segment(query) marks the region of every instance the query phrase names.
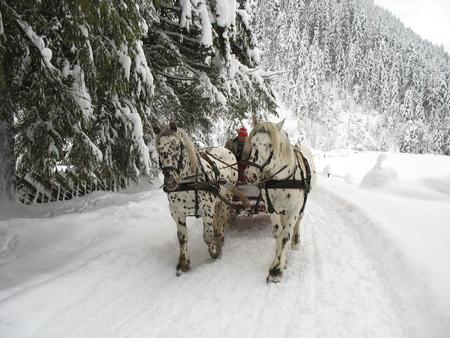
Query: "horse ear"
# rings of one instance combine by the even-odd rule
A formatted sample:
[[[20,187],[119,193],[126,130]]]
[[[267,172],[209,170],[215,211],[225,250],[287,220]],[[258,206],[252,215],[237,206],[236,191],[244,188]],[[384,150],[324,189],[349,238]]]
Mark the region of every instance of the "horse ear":
[[[153,127],[153,131],[155,135],[159,135],[160,131],[161,133],[161,128],[160,130],[159,126],[155,125]]]
[[[175,132],[177,131],[177,126],[175,121],[171,121],[169,124],[170,129]]]
[[[282,128],[285,121],[285,119],[283,119],[283,120],[276,124],[277,129],[278,129],[280,132]]]

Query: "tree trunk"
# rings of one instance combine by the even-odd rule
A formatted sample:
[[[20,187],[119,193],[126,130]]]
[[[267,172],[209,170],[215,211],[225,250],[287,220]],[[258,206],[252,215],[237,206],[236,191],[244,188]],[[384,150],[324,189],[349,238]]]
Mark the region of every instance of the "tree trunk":
[[[0,201],[9,200],[15,200],[15,166],[14,143],[13,125],[12,116],[2,110],[0,113]],[[3,105],[0,109],[7,109],[7,106]]]

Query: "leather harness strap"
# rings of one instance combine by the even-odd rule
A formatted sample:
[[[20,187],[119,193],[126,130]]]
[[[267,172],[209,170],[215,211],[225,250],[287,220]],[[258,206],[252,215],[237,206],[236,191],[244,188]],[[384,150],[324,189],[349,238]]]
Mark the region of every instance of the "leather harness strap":
[[[309,164],[307,160],[302,153],[299,148],[294,148],[294,155],[296,159],[297,164],[292,175],[282,180],[268,180],[261,182],[258,186],[260,189],[265,191],[267,204],[267,211],[270,213],[276,213],[269,195],[269,189],[289,189],[304,190],[304,199],[303,204],[300,210],[300,215],[304,211],[306,204],[308,193],[310,192],[311,172]],[[297,180],[295,176],[297,169],[300,170],[301,180]],[[302,162],[304,162],[306,174],[300,164],[298,156],[301,156]],[[275,176],[286,168],[286,166],[284,166],[275,174],[270,177]],[[249,165],[252,165],[251,161]]]
[[[223,202],[230,206],[231,202],[229,201],[220,194],[220,185],[226,184],[226,180],[220,178],[220,172],[216,164],[208,155],[212,155],[206,151],[204,152],[197,152],[197,156],[201,173],[188,178],[190,179],[194,178],[195,180],[191,182],[187,182],[179,183],[175,189],[169,190],[165,185],[162,190],[168,194],[176,192],[190,191],[194,191],[195,195],[195,212],[194,216],[198,218],[200,217],[199,212],[199,191],[203,191],[211,193],[218,198]],[[214,181],[209,177],[202,163],[201,158],[202,158],[210,165],[215,177]],[[205,181],[199,181],[199,178],[203,178]]]

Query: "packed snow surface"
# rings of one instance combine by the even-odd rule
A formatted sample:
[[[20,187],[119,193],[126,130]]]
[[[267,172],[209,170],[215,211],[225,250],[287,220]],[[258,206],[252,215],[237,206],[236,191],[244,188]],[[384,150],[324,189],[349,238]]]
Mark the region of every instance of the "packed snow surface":
[[[0,337],[7,337],[200,337],[446,337],[450,331],[448,277],[450,252],[448,223],[450,195],[449,186],[449,158],[428,155],[390,155],[381,162],[382,168],[391,168],[398,177],[385,185],[369,188],[359,187],[361,180],[376,164],[380,154],[337,152],[316,155],[319,173],[328,165],[330,177],[319,177],[318,186],[309,199],[301,230],[301,250],[290,253],[288,269],[281,284],[266,284],[265,279],[276,246],[265,218],[241,218],[227,230],[224,251],[220,260],[210,260],[203,238],[200,220],[189,219],[188,224],[192,270],[178,278],[174,274],[179,251],[175,226],[169,214],[165,195],[147,184],[125,193],[95,193],[77,200],[40,206],[8,208],[8,215],[0,207]]]
[[[450,321],[450,292],[448,288],[450,284],[450,207],[450,157],[427,154],[382,154],[375,152],[354,152],[344,150],[316,154],[316,161],[319,172],[325,171],[329,177],[322,179],[322,184],[342,198],[350,202],[370,218],[376,222],[377,226],[395,246],[404,263],[417,272],[415,279],[417,287],[428,288],[435,303],[439,303],[447,314],[447,325]],[[404,285],[397,285],[398,293],[406,292]]]

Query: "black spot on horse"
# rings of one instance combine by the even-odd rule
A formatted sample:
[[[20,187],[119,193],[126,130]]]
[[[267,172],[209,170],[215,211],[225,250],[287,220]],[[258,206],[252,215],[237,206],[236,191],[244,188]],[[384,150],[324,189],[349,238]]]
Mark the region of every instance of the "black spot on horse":
[[[259,157],[259,151],[257,148],[254,155],[254,162],[257,162]]]

